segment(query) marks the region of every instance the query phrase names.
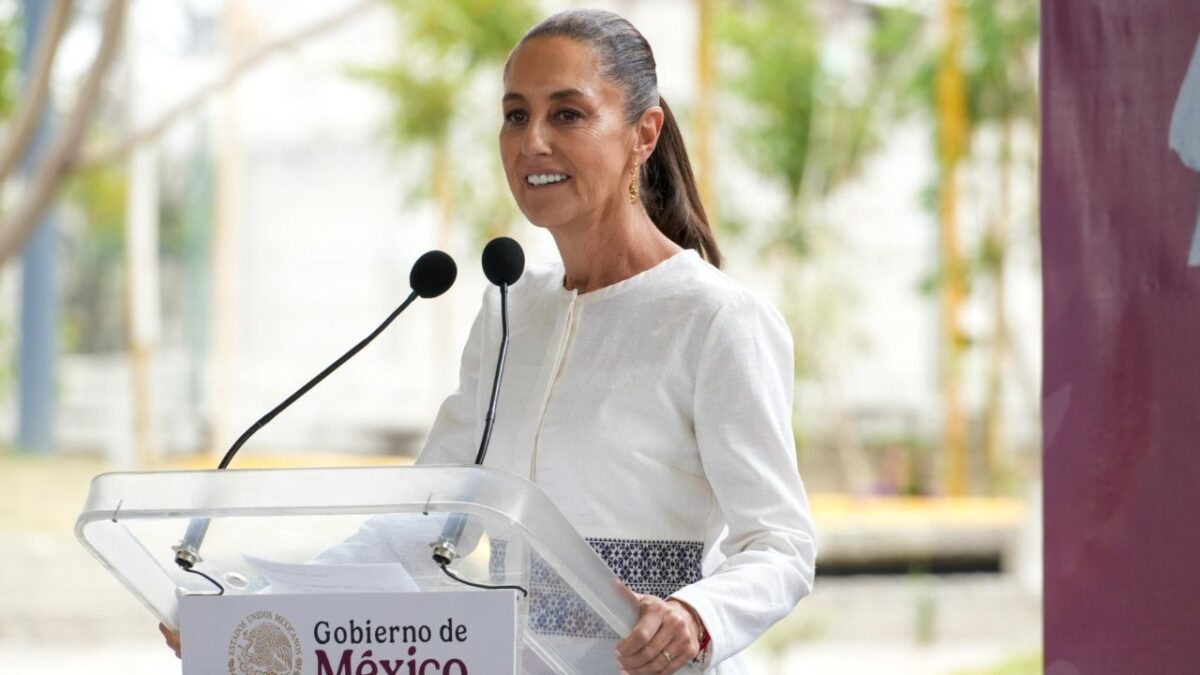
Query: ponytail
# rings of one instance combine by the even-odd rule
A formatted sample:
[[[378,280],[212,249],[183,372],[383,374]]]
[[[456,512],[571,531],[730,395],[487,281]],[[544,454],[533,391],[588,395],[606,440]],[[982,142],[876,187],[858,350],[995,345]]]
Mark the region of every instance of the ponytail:
[[[719,268],[721,264],[721,254],[702,204],[692,169],[678,124],[665,100],[660,96],[659,104],[664,113],[664,120],[657,145],[644,167],[640,189],[645,207],[649,216],[663,234],[683,248],[696,250],[712,265]]]

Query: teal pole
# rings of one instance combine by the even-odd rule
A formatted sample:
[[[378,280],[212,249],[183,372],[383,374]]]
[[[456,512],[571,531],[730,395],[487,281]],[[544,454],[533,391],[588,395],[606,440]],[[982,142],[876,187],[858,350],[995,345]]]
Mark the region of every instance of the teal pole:
[[[21,275],[18,386],[18,449],[31,453],[50,453],[54,444],[54,400],[56,357],[58,349],[57,228],[52,210],[47,212],[29,239],[22,253],[22,270]],[[22,47],[20,62],[24,78],[24,89],[28,89],[43,24],[54,0],[22,0],[21,4],[25,39]],[[27,178],[32,175],[50,141],[52,130],[51,104],[48,100],[32,142],[24,155],[21,168]]]

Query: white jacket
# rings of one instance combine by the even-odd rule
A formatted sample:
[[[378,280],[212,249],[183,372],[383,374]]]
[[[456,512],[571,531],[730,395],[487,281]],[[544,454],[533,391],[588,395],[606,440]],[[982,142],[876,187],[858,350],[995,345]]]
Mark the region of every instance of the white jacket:
[[[738,286],[689,249],[632,278],[584,295],[564,289],[562,264],[527,272],[509,291],[511,343],[487,465],[511,471],[535,481],[633,591],[680,598],[697,610],[712,638],[712,662],[722,675],[745,672],[738,654],[812,590],[816,550],[807,497],[797,469],[791,420],[794,373],[791,335],[774,308]],[[460,387],[443,404],[418,462],[428,464],[471,463],[480,438],[500,341],[499,292],[490,288],[463,352]]]

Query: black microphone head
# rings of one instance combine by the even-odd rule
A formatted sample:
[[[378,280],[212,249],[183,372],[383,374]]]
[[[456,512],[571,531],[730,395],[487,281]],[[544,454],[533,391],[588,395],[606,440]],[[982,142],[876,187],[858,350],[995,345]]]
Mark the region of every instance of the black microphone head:
[[[482,264],[485,275],[491,283],[499,286],[503,284],[510,285],[514,284],[522,275],[525,263],[525,259],[522,247],[514,240],[508,237],[497,237],[489,242],[485,247],[482,254]]]
[[[444,252],[437,250],[432,250],[419,257],[412,267],[410,274],[410,285],[413,291],[419,296],[426,299],[436,297],[442,294],[452,286],[457,276],[457,267],[451,256]]]

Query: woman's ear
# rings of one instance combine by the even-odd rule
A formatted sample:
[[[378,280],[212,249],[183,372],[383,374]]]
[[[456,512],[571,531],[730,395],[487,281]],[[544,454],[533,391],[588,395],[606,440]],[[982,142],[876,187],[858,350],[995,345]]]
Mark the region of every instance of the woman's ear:
[[[638,164],[643,164],[649,159],[655,148],[661,132],[665,116],[662,108],[658,106],[651,106],[644,111],[639,119],[635,124],[635,138],[633,153],[637,160]]]

